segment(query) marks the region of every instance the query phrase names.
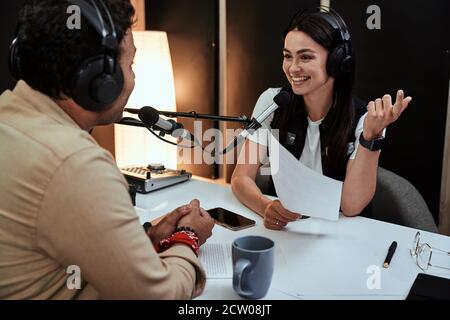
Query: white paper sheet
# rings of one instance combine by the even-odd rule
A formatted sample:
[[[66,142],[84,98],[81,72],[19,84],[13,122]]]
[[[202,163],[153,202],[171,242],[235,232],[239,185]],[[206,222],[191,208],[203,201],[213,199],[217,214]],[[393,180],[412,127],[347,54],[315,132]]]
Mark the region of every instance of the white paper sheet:
[[[232,279],[233,275],[232,254],[232,243],[215,242],[206,242],[201,248],[199,254],[199,259],[203,267],[204,267],[207,279]],[[277,273],[283,273],[282,271],[286,266],[286,259],[280,247],[275,243],[275,248],[274,263],[276,271],[273,277],[277,277]]]
[[[233,276],[233,272],[231,252],[231,243],[210,243],[206,242],[201,248],[199,254],[199,258],[201,263],[205,270],[208,279],[224,279],[229,278],[230,280]]]
[[[269,146],[270,154],[271,171],[274,183],[279,199],[285,208],[293,212],[317,218],[321,218],[336,221],[339,217],[340,206],[343,183],[320,174],[305,166],[299,161],[277,141],[275,137],[271,134]]]

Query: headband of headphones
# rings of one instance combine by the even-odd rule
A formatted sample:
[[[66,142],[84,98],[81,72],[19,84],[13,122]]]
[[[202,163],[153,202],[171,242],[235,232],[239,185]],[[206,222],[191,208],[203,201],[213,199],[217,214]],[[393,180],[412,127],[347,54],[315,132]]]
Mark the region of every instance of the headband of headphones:
[[[101,37],[101,43],[104,52],[84,59],[77,68],[70,82],[72,97],[77,103],[85,109],[91,111],[101,111],[110,105],[120,94],[123,88],[124,80],[122,70],[117,62],[118,48],[119,47],[116,30],[114,24],[111,14],[103,0],[65,0],[69,3],[79,7],[83,16]],[[22,76],[18,41],[17,40],[19,28],[19,24],[17,30],[17,34],[10,47],[9,58],[9,66],[11,73],[15,79],[19,80]],[[99,6],[103,9],[104,14],[109,22],[109,28],[105,23]]]
[[[94,0],[89,0],[91,4],[89,4],[83,0],[65,0],[70,3],[71,3],[80,7],[82,15],[87,19],[90,24],[97,32],[102,38],[102,45],[111,50],[116,50],[118,44],[116,31],[112,17],[103,0],[97,0],[101,5],[106,13],[108,17],[110,28],[108,28],[105,24],[99,8]]]
[[[97,32],[102,38],[102,45],[108,50],[113,52],[117,50],[118,44],[117,35],[114,23],[110,12],[105,4],[102,0],[97,0],[101,5],[106,13],[108,17],[110,28],[105,24],[99,8],[94,0],[89,0],[92,5],[88,4],[85,0],[65,0],[73,5],[77,5],[81,9],[81,13],[89,23]],[[18,23],[16,27],[15,37],[13,41],[13,44],[18,42],[19,31],[20,29],[20,24]]]
[[[340,37],[342,42],[350,42],[351,37],[345,22],[341,16],[334,10],[327,7],[321,6],[316,8],[318,11],[311,12],[311,10],[306,9],[302,9],[297,12],[292,18],[289,24],[291,27],[295,20],[304,15],[309,14],[319,16],[325,20],[335,31]]]
[[[315,14],[319,16],[326,20],[327,22],[334,30],[340,37],[341,42],[350,42],[351,38],[350,34],[346,25],[344,21],[340,15],[336,12],[335,11],[330,9],[330,11],[328,12],[319,12]]]

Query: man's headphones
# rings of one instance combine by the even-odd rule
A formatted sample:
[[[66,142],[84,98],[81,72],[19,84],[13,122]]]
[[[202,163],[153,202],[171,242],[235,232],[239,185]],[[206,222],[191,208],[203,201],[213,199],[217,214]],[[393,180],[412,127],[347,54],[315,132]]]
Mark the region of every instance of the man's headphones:
[[[345,74],[350,73],[354,70],[354,59],[350,33],[342,17],[335,11],[329,12],[319,12],[314,14],[323,18],[334,30],[334,31],[339,37],[336,42],[335,48],[330,52],[327,63],[327,73],[334,78],[338,78]]]
[[[65,0],[68,2],[79,7],[83,16],[101,37],[101,43],[104,53],[87,58],[83,61],[75,72],[71,82],[71,94],[74,101],[85,109],[91,111],[99,112],[103,110],[119,97],[122,91],[124,83],[123,74],[122,70],[117,60],[119,49],[119,44],[115,27],[111,14],[103,0],[89,0],[92,5],[88,4],[85,0]],[[19,34],[19,25],[16,31],[16,36],[10,47],[9,64],[11,74],[18,80],[22,77],[20,62],[18,32]],[[110,28],[106,26],[100,10],[96,2],[100,4],[109,20]]]

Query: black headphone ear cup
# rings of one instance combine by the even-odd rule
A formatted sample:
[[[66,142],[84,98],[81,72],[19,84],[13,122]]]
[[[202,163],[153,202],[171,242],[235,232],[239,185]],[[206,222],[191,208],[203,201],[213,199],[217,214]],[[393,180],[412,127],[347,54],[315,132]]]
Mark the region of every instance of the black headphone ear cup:
[[[72,96],[75,101],[86,110],[99,112],[102,111],[118,98],[122,91],[124,82],[122,70],[118,64],[113,73],[105,73],[105,59],[109,59],[107,63],[115,60],[111,57],[102,55],[98,55],[85,60],[81,65],[75,74],[72,83]]]
[[[90,91],[91,97],[95,100],[103,103],[108,104],[112,103],[118,97],[117,92],[120,94],[119,85],[116,79],[113,75],[107,74],[102,74],[94,80],[91,86]]]
[[[354,62],[352,55],[348,55],[344,44],[340,44],[330,53],[328,58],[327,65],[327,69],[328,75],[334,78],[340,78],[343,74],[352,72],[353,68]]]
[[[349,55],[348,55],[342,60],[341,67],[341,71],[344,73],[351,73],[354,69],[354,60],[353,56]]]
[[[10,73],[14,78],[14,79],[18,80],[21,78],[20,63],[20,59],[18,53],[18,47],[17,38],[15,38],[12,42],[10,46],[9,53],[8,65]]]
[[[327,69],[328,75],[334,78],[338,78],[341,74],[340,69],[340,67],[344,52],[344,49],[342,45],[338,45],[332,52],[330,52],[327,63]]]

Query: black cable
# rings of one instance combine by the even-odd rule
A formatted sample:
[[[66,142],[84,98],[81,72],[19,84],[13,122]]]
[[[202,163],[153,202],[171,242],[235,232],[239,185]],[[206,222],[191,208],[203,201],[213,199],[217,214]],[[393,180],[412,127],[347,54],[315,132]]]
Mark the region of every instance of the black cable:
[[[143,122],[135,118],[129,117],[125,117],[117,124],[123,124],[131,126],[146,128],[148,130],[156,137],[160,140],[174,146],[178,146],[182,148],[190,149],[194,149],[195,147],[200,146],[201,147],[204,152],[206,150],[205,149],[195,136],[190,133],[192,141],[195,144],[192,146],[184,146],[180,144],[174,143],[168,140],[163,138],[159,135],[150,127],[146,126]]]
[[[187,149],[194,149],[196,146],[196,145],[188,146],[183,145],[175,143],[163,138],[151,129],[152,128],[146,127],[153,135],[162,141],[174,146],[175,146]],[[200,146],[201,147],[203,151],[205,151],[204,147],[200,144],[197,143],[197,146]]]
[[[164,142],[165,142],[174,146],[178,146],[178,144],[176,143],[174,143],[168,140],[163,138],[159,135],[154,132],[151,128],[147,127],[146,126],[147,130],[148,130],[156,137]],[[189,148],[191,148],[190,146]]]

